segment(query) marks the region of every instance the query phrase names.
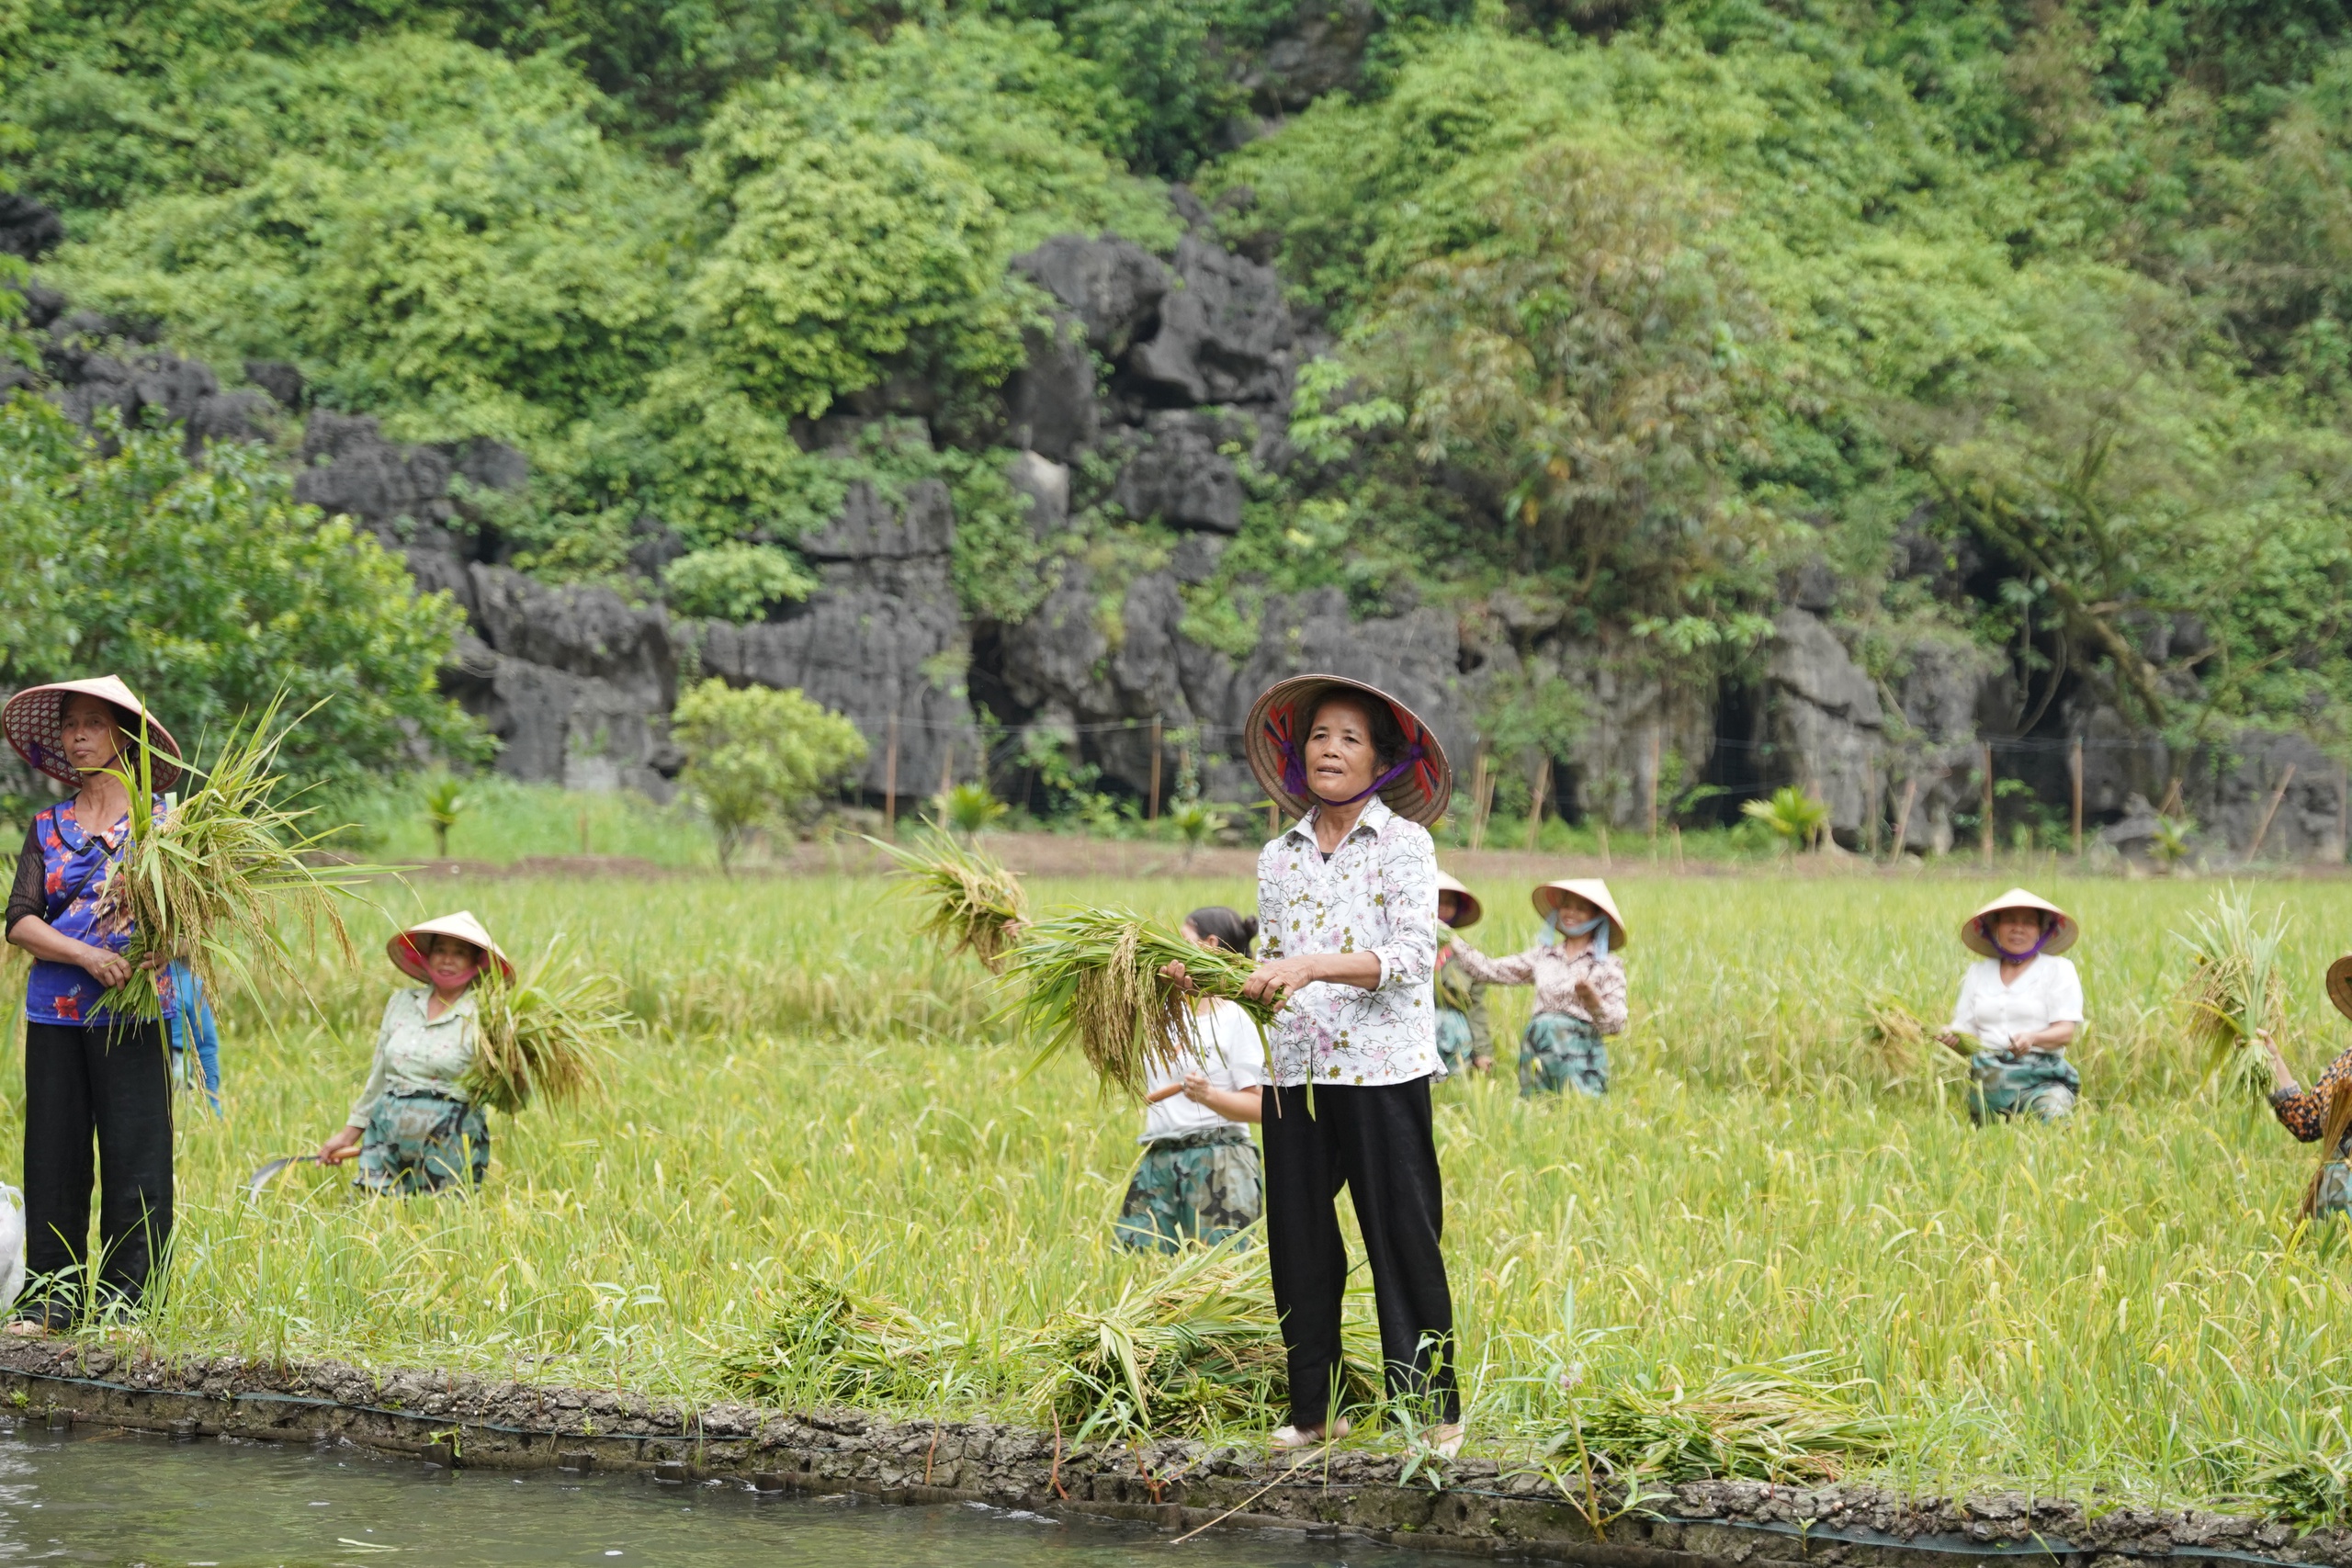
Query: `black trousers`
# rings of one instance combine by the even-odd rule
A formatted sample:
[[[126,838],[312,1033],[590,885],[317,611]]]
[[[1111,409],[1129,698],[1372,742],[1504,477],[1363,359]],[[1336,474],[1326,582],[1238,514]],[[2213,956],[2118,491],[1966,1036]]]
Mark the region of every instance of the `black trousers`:
[[[25,1046],[26,1105],[23,1183],[27,1233],[28,1300],[20,1310],[29,1311],[46,1296],[51,1316],[71,1314],[84,1304],[93,1175],[98,1183],[100,1243],[93,1305],[139,1306],[167,1245],[173,1223],[173,1142],[170,1090],[161,1024],[126,1021],[108,1027],[28,1023]]]
[[[1288,1357],[1292,1423],[1305,1427],[1324,1423],[1341,1358],[1341,1305],[1348,1264],[1335,1202],[1341,1185],[1349,1190],[1364,1240],[1374,1283],[1387,1392],[1392,1398],[1427,1397],[1432,1404],[1426,1419],[1458,1421],[1451,1298],[1441,1250],[1443,1197],[1433,1140],[1430,1078],[1386,1086],[1315,1085],[1311,1115],[1306,1088],[1268,1088],[1262,1091],[1269,1266]]]

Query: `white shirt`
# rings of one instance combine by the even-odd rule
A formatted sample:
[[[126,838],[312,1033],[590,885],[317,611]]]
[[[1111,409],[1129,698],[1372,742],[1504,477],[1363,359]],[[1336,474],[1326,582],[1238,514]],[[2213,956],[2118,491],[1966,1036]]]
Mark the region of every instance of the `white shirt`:
[[[1214,1089],[1248,1091],[1265,1083],[1265,1049],[1257,1025],[1238,1004],[1218,998],[1189,1018],[1193,1046],[1198,1059],[1183,1059],[1170,1066],[1152,1066],[1147,1074],[1147,1092],[1180,1084],[1189,1072],[1201,1070]],[[1180,1092],[1147,1107],[1147,1125],[1138,1142],[1150,1143],[1237,1124],[1205,1105],[1194,1102]]]
[[[1985,957],[1972,964],[1965,971],[1949,1030],[1974,1037],[1984,1050],[1999,1050],[2016,1037],[2061,1021],[2083,1022],[2085,1016],[2083,991],[2075,965],[2065,957],[2044,954],[2037,956],[2009,985],[2003,986],[1998,960]]]
[[[1264,958],[1369,951],[1380,960],[1380,977],[1375,989],[1329,982],[1310,984],[1295,992],[1269,1030],[1275,1082],[1288,1088],[1314,1080],[1356,1086],[1402,1083],[1439,1073],[1432,986],[1437,945],[1437,886],[1433,840],[1425,829],[1397,815],[1375,796],[1327,862],[1316,843],[1312,813],[1264,847],[1259,864],[1259,908]]]

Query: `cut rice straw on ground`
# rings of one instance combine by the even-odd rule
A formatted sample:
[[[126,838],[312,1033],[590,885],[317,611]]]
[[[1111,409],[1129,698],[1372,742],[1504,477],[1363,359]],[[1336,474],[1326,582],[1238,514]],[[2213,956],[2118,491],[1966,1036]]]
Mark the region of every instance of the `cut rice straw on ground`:
[[[475,1058],[463,1081],[469,1099],[513,1115],[537,1100],[558,1104],[577,1100],[600,1086],[602,1066],[627,1023],[620,983],[611,976],[582,973],[564,960],[558,942],[551,942],[528,972],[509,984],[495,964],[485,968],[475,984],[479,1022]]]
[[[2206,1055],[2208,1081],[2259,1091],[2267,1085],[2267,1059],[2256,1035],[2265,1031],[2276,1039],[2286,1016],[2278,959],[2289,930],[2282,912],[2265,922],[2256,917],[2248,896],[2232,891],[2216,894],[2211,909],[2190,914],[2188,933],[2176,933],[2193,953],[2194,968],[2181,993],[2187,1036]]]
[[[960,844],[944,829],[930,828],[922,830],[912,846],[899,846],[868,837],[865,840],[898,862],[897,875],[926,908],[917,930],[947,944],[951,952],[970,951],[992,971],[1001,972],[1028,916],[1025,896],[1018,877],[975,846]]]
[[[302,830],[312,808],[288,809],[273,799],[282,778],[273,768],[280,746],[300,718],[273,729],[281,704],[274,700],[251,726],[234,729],[209,770],[187,769],[204,781],[160,815],[155,811],[152,761],[144,748],[120,774],[130,795],[130,847],[106,884],[101,902],[101,921],[134,932],[126,955],[136,964],[148,957],[183,961],[215,987],[223,970],[250,984],[249,956],[262,959],[289,978],[298,977],[287,930],[299,921],[313,944],[323,931],[347,966],[356,957],[337,898],[387,868],[358,865],[312,866],[304,855],[321,847],[327,834]],[[98,1005],[110,1012],[157,1021],[164,1010],[153,969],[138,966],[126,985],[106,991]]]
[[[1086,909],[1059,916],[1029,928],[1008,969],[1024,990],[1012,1009],[1024,1033],[1043,1037],[1039,1063],[1074,1044],[1103,1083],[1141,1099],[1151,1068],[1174,1066],[1195,1053],[1190,1025],[1192,995],[1160,973],[1170,962],[1181,962],[1201,995],[1238,1002],[1262,1030],[1272,1018],[1272,1010],[1240,994],[1255,965],[1246,957],[1200,948],[1177,933],[1125,910]]]
[[[1866,1381],[1824,1381],[1819,1354],[1802,1354],[1765,1364],[1725,1369],[1697,1388],[1689,1387],[1679,1368],[1668,1366],[1611,1386],[1577,1413],[1584,1448],[1618,1474],[1654,1478],[1670,1484],[1703,1479],[1741,1478],[1781,1483],[1834,1480],[1849,1468],[1883,1458],[1894,1441],[1893,1424],[1865,1403]],[[1574,1429],[1553,1439],[1554,1453],[1574,1450],[1578,1434]]]

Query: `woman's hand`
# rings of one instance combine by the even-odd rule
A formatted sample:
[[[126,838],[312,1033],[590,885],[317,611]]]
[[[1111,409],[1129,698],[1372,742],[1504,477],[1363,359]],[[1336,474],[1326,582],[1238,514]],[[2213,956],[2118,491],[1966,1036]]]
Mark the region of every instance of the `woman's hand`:
[[[1182,1083],[1182,1091],[1188,1100],[1197,1104],[1209,1105],[1212,1088],[1205,1075],[1198,1071],[1187,1072]]]
[[[362,1128],[347,1124],[322,1145],[316,1156],[321,1164],[332,1167],[355,1156],[362,1140]]]
[[[93,945],[85,943],[72,960],[103,986],[110,989],[126,985],[133,974],[133,966],[123,954]]]
[[[1263,960],[1244,984],[1243,997],[1278,1009],[1286,1004],[1299,988],[1322,979],[1318,953]]]
[[[1171,960],[1161,967],[1159,976],[1188,995],[1197,995],[1199,990],[1198,984],[1192,979],[1184,964],[1180,960]]]
[[[1578,1002],[1586,1010],[1589,1020],[1597,1025],[1601,1013],[1601,1001],[1598,992],[1588,977],[1580,976],[1575,982],[1575,992]]]
[[[2274,1082],[2274,1090],[2280,1093],[2293,1092],[2297,1088],[2297,1082],[2278,1043],[2270,1032],[2266,1029],[2256,1029],[2253,1037],[2267,1054]]]

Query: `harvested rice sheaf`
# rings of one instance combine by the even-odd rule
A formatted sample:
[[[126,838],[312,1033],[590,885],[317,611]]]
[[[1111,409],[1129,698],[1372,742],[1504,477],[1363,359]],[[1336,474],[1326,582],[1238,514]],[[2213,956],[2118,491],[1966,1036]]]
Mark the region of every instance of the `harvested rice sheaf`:
[[[2258,1031],[2278,1036],[2286,1017],[2279,959],[2289,927],[2281,910],[2266,922],[2256,917],[2246,894],[2217,893],[2211,910],[2190,915],[2188,933],[2174,933],[2190,949],[2194,967],[2180,995],[2186,1036],[2204,1055],[2208,1080],[2260,1093],[2267,1085],[2267,1057],[2256,1037]]]
[[[1057,917],[1029,928],[1007,971],[1023,988],[1012,1010],[1023,1032],[1042,1038],[1039,1061],[1074,1045],[1103,1081],[1140,1100],[1152,1067],[1173,1067],[1193,1054],[1190,1010],[1193,997],[1161,973],[1170,962],[1181,962],[1199,995],[1236,1001],[1262,1030],[1272,1019],[1274,1010],[1240,994],[1255,965],[1247,957],[1197,947],[1181,935],[1126,910],[1086,909]]]
[[[1866,1000],[1861,1010],[1861,1037],[1881,1067],[1891,1079],[1905,1079],[1917,1073],[1929,1058],[1928,1048],[1934,1039],[1933,1031],[1903,1002],[1885,996]]]
[[[276,799],[283,776],[274,769],[279,748],[304,715],[277,727],[280,702],[273,701],[251,725],[233,729],[209,769],[186,768],[203,781],[159,815],[154,808],[152,760],[143,749],[122,775],[130,796],[130,848],[105,885],[99,909],[102,929],[130,927],[133,934],[126,955],[136,964],[149,957],[186,962],[209,987],[216,987],[225,972],[250,985],[255,959],[299,983],[290,932],[299,925],[312,944],[323,934],[348,965],[356,957],[337,897],[388,869],[363,865],[314,866],[305,856],[321,848],[327,834],[305,829],[314,808],[289,809]],[[157,1021],[164,1010],[153,970],[141,965],[124,986],[108,989],[98,1004],[110,1012]]]
[[[551,942],[529,969],[510,984],[495,964],[486,967],[475,985],[479,1023],[474,1061],[462,1084],[470,1099],[512,1115],[537,1100],[556,1104],[572,1101],[594,1090],[601,1082],[601,1066],[628,1021],[620,1006],[622,985],[612,976],[582,972],[562,956],[560,942]]]
[[[974,845],[958,843],[948,831],[926,827],[910,846],[899,846],[868,837],[865,840],[898,862],[897,874],[926,907],[917,930],[947,944],[951,952],[970,951],[990,970],[1001,973],[1028,915],[1025,895],[1018,877]]]
[[[1799,1356],[1759,1365],[1728,1368],[1701,1386],[1691,1388],[1679,1369],[1668,1366],[1611,1387],[1579,1411],[1577,1427],[1554,1439],[1554,1452],[1574,1451],[1580,1430],[1584,1450],[1615,1474],[1656,1479],[1668,1484],[1708,1479],[1752,1479],[1771,1482],[1827,1481],[1884,1457],[1894,1434],[1890,1418],[1866,1407],[1866,1382],[1825,1379],[1819,1356]]]
[[[950,1330],[927,1324],[894,1303],[857,1292],[837,1281],[809,1274],[790,1283],[781,1306],[758,1341],[729,1355],[721,1363],[721,1376],[729,1385],[752,1397],[781,1404],[831,1402],[866,1405],[911,1403],[941,1396],[962,1358],[963,1341]]]

